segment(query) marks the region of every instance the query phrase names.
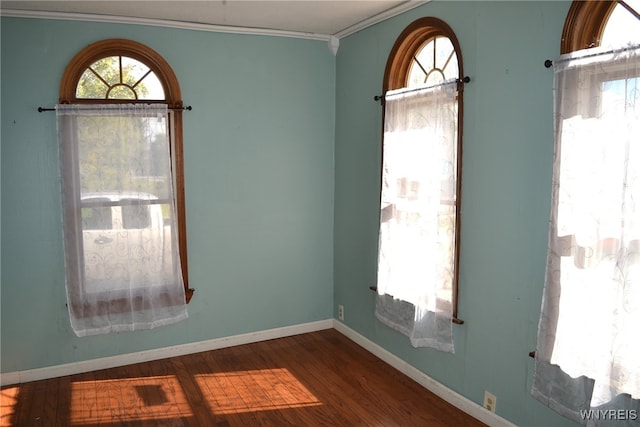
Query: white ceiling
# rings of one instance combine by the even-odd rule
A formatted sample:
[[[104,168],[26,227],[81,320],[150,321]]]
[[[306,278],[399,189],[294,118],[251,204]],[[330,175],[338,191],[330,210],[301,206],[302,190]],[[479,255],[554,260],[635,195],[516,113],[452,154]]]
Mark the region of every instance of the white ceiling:
[[[235,32],[267,33],[328,40],[331,36],[339,38],[425,3],[427,0],[263,0],[187,0],[99,1],[32,1],[28,0],[6,1],[2,0],[0,6],[3,16],[51,17],[63,19],[79,19],[114,22],[129,22]]]

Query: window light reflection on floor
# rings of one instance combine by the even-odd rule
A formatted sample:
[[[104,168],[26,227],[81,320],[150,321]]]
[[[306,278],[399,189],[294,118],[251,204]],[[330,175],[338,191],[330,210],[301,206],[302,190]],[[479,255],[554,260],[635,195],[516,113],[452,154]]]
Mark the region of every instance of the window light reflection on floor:
[[[108,423],[116,419],[122,422],[152,420],[157,421],[194,417],[193,413],[179,379],[174,375],[82,381],[71,383],[71,396],[70,421],[72,425]],[[318,399],[286,369],[282,368],[200,374],[193,375],[201,394],[212,414],[229,414],[314,406],[323,405]]]
[[[116,419],[123,421],[134,421],[172,419],[192,416],[191,409],[178,379],[174,374],[169,376],[158,376],[74,382],[71,386],[71,409],[70,418],[71,424],[108,423]]]
[[[305,407],[322,405],[320,401],[286,369],[282,368],[254,370],[195,375],[195,379],[206,398],[211,411],[215,414],[225,414]]]
[[[20,389],[19,385],[13,387],[9,387],[1,389],[0,400],[0,426],[8,426],[12,425],[11,422],[15,414],[15,408],[18,401]]]

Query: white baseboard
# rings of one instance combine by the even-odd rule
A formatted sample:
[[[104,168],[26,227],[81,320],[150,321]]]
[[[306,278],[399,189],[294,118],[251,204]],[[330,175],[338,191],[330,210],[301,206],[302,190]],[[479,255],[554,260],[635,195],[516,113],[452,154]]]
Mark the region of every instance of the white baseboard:
[[[450,389],[390,352],[361,335],[340,321],[334,319],[333,328],[365,349],[412,379],[439,397],[482,422],[493,427],[517,427],[513,423],[487,410],[480,405]]]
[[[9,385],[58,377],[111,368],[172,357],[262,341],[333,328],[415,381],[439,397],[486,424],[497,427],[516,427],[512,423],[501,417],[488,411],[481,406],[443,385],[406,362],[348,327],[340,321],[333,319],[319,321],[260,331],[227,337],[139,352],[29,370],[0,374],[0,386]]]
[[[40,380],[123,366],[136,363],[145,362],[178,356],[262,341],[333,328],[333,318],[319,321],[266,330],[197,342],[156,349],[60,365],[15,372],[0,374],[0,386],[8,385]]]

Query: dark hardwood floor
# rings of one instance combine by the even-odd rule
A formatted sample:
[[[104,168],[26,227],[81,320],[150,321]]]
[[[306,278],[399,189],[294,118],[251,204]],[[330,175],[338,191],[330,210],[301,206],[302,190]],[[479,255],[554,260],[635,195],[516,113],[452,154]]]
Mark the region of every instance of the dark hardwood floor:
[[[87,373],[2,387],[0,401],[0,425],[5,426],[297,426],[480,426],[484,425],[436,396],[336,331],[331,329],[312,333]]]

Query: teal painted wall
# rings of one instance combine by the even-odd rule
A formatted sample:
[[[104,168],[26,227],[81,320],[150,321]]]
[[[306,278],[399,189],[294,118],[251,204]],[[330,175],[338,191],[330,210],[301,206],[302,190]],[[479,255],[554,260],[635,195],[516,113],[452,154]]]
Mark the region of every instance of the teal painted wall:
[[[533,361],[527,354],[535,349],[537,325],[543,284],[551,189],[552,135],[552,71],[543,67],[544,59],[558,57],[562,28],[570,2],[485,2],[435,1],[342,39],[336,65],[336,146],[334,260],[334,314],[338,304],[344,305],[347,325],[455,391],[480,404],[486,389],[497,396],[497,414],[521,426],[556,426],[573,425],[530,398]],[[375,294],[368,289],[376,280],[381,128],[381,106],[372,99],[380,93],[387,57],[397,37],[408,24],[423,16],[433,16],[444,20],[452,27],[461,45],[465,74],[472,78],[464,93],[464,133],[459,315],[466,324],[454,327],[456,353],[452,355],[431,350],[411,348],[408,340],[374,319]]]
[[[153,27],[4,17],[1,23],[1,181],[2,189],[1,351],[1,372],[12,372],[198,341],[331,318],[333,299],[333,235],[335,60],[325,42],[278,37],[237,35]],[[194,107],[184,115],[184,127],[189,268],[191,286],[197,290],[189,307],[190,318],[183,323],[147,331],[77,339],[70,329],[65,303],[55,113],[37,113],[37,106],[54,107],[64,66],[81,48],[95,41],[115,37],[132,39],[150,46],[169,62],[178,77],[185,103]]]
[[[534,349],[543,278],[550,194],[552,145],[552,71],[543,68],[543,60],[558,56],[560,37],[569,2],[471,2],[435,1],[342,39],[336,60],[323,42],[283,38],[235,35],[127,25],[2,18],[1,109],[2,261],[1,307],[1,372],[11,372],[155,348],[335,317],[338,303],[345,306],[345,324],[457,392],[480,404],[485,389],[497,396],[497,413],[521,426],[572,426],[529,396],[533,364],[527,353]],[[78,339],[71,332],[65,305],[54,114],[37,114],[35,107],[55,105],[61,71],[74,54],[90,42],[111,37],[131,38],[146,44],[168,59],[180,81],[184,100],[195,108],[185,115],[185,156],[190,278],[197,292],[189,307],[190,319],[185,322],[156,330]],[[473,80],[465,89],[464,153],[460,301],[460,316],[466,324],[454,327],[456,355],[410,347],[408,340],[377,322],[373,316],[374,294],[367,287],[375,285],[381,125],[381,108],[372,98],[380,93],[385,62],[395,39],[410,21],[432,15],[448,22],[461,42],[465,71]]]

